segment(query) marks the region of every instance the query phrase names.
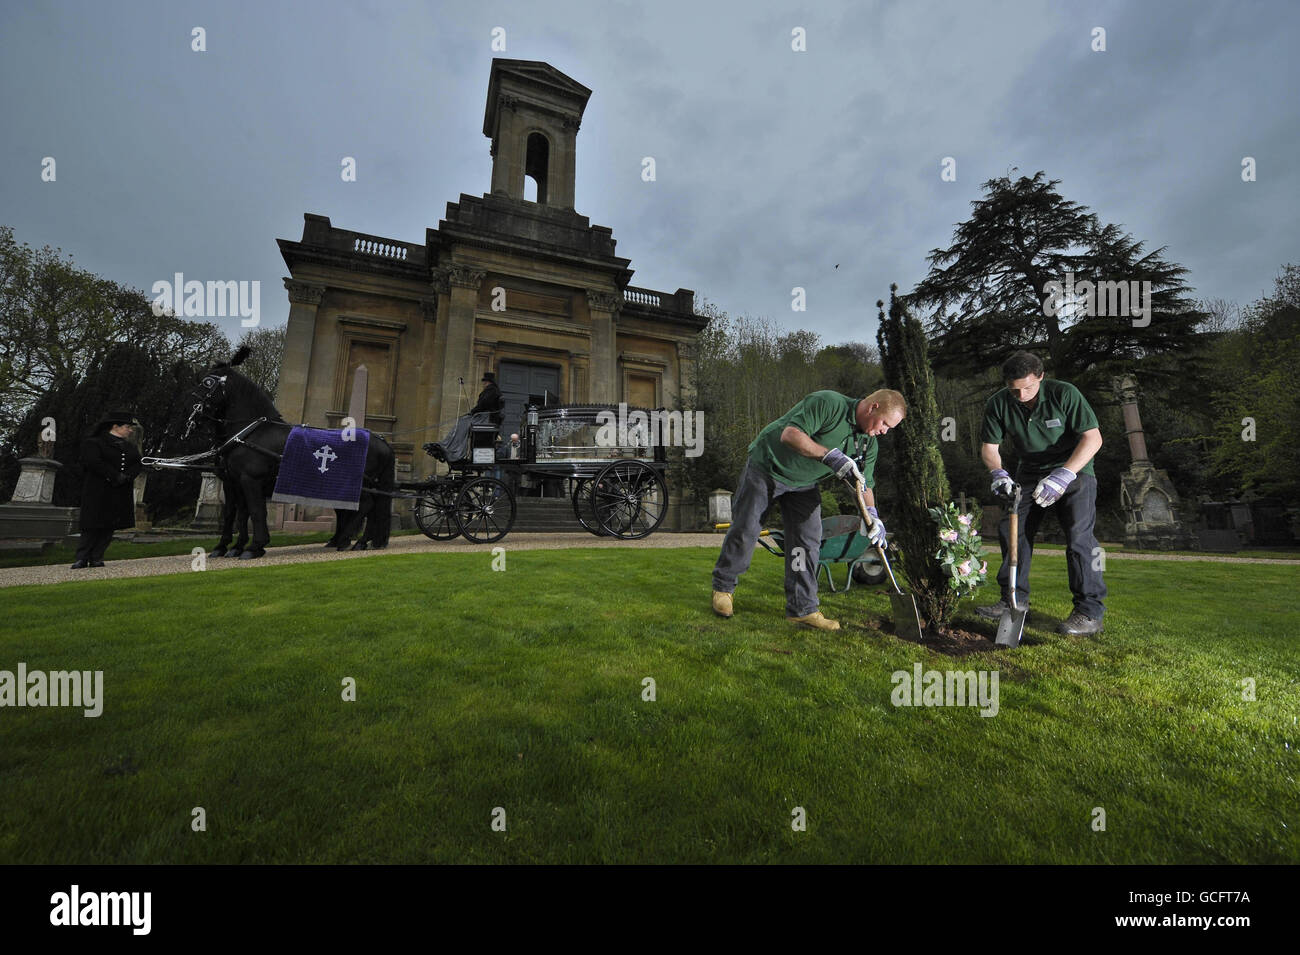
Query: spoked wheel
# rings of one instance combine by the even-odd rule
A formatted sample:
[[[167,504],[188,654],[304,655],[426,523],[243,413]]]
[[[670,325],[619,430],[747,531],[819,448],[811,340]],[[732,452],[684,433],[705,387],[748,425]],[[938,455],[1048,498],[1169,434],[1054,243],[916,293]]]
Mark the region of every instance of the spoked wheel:
[[[640,461],[620,461],[611,464],[601,471],[595,480],[590,492],[593,516],[602,531],[621,539],[638,539],[647,536],[659,527],[666,515],[668,498],[666,485],[662,477],[655,469]]]
[[[575,480],[572,495],[572,502],[574,515],[585,530],[597,536],[608,536],[607,532],[601,529],[593,513],[590,493],[593,482],[590,478]]]
[[[475,543],[492,543],[504,537],[512,527],[515,519],[515,501],[508,487],[502,482],[492,478],[481,477],[468,482],[462,489],[456,499],[454,513],[457,524],[466,539]]]
[[[434,540],[450,540],[459,536],[461,532],[457,523],[455,509],[456,495],[454,486],[446,483],[438,483],[421,492],[421,496],[416,500],[413,510],[416,523],[425,535]]]

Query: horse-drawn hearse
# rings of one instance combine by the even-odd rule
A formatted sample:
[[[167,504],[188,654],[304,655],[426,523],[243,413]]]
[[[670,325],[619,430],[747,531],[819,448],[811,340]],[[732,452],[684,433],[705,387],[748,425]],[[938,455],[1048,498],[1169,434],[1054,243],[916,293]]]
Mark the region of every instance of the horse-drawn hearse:
[[[644,537],[660,527],[668,508],[663,445],[648,425],[652,414],[642,411],[647,427],[612,427],[609,422],[627,406],[587,405],[527,407],[520,446],[503,445],[487,415],[466,416],[465,441],[424,446],[446,464],[447,471],[416,482],[396,482],[394,450],[381,435],[356,429],[354,498],[336,505],[336,530],[327,547],[359,549],[388,545],[393,499],[412,500],[415,523],[430,539],[447,540],[462,536],[474,543],[498,542],[512,529],[516,514],[516,492],[566,485],[578,523],[593,534],[629,540]],[[225,497],[221,537],[212,556],[262,557],[269,542],[265,503],[268,498],[298,500],[283,496],[286,455],[305,429],[285,423],[269,397],[234,368],[248,355],[244,348],[232,359],[211,368],[191,395],[182,441],[205,424],[213,426],[214,448],[178,458],[144,457],[142,464],[155,469],[212,471],[220,476]],[[316,450],[322,473],[350,439]],[[251,521],[251,540],[242,528]],[[241,537],[231,545],[237,528]]]
[[[565,485],[576,520],[592,534],[628,540],[648,536],[660,526],[667,512],[666,459],[662,442],[649,425],[653,419],[650,411],[635,408],[629,416],[643,415],[645,427],[613,427],[626,406],[582,404],[527,408],[518,447],[500,445],[497,426],[480,414],[481,422],[469,424],[465,442],[425,445],[430,454],[447,465],[448,472],[417,483],[403,483],[399,487],[415,496],[414,514],[417,525],[431,539],[444,540],[462,536],[475,543],[494,543],[511,530],[516,516],[516,487],[546,488]]]

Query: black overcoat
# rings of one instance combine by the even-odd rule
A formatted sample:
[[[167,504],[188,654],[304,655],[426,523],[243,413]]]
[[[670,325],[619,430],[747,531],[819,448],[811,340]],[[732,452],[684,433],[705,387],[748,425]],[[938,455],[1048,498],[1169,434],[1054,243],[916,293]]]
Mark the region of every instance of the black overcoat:
[[[471,414],[480,412],[497,413],[504,408],[504,397],[497,384],[489,381],[486,386],[480,393],[476,403],[470,410]]]
[[[82,441],[79,463],[85,471],[80,510],[80,526],[82,530],[126,529],[135,526],[133,483],[135,476],[141,472],[141,457],[134,444],[105,432]]]

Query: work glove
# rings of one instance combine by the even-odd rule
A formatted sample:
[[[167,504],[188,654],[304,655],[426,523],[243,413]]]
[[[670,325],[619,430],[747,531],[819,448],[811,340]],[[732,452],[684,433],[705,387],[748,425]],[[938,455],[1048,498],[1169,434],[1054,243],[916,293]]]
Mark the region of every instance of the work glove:
[[[993,493],[1000,498],[1009,498],[1014,491],[1015,483],[1009,474],[1005,469],[999,468],[991,471],[991,476],[993,480],[991,488]]]
[[[879,518],[877,510],[874,506],[867,506],[866,511],[872,518],[872,522],[870,526],[865,528],[865,532],[873,546],[884,548],[886,541],[886,530],[883,521]]]
[[[1058,500],[1076,477],[1075,473],[1063,467],[1054,470],[1039,482],[1033,494],[1034,501],[1041,506],[1045,507],[1050,506]]]
[[[864,483],[864,479],[854,460],[838,448],[833,448],[821,459],[837,476],[855,490],[859,484]]]

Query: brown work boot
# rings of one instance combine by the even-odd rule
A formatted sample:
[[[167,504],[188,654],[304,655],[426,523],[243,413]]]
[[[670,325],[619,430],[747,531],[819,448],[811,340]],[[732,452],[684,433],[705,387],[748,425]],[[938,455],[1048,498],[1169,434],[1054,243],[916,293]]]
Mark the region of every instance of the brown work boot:
[[[732,594],[724,592],[713,591],[712,596],[712,608],[715,613],[725,618],[730,618],[733,614],[733,603]]]
[[[787,617],[787,620],[795,624],[813,629],[833,631],[840,629],[840,622],[828,619],[819,611],[814,611],[813,613],[799,617]]]

